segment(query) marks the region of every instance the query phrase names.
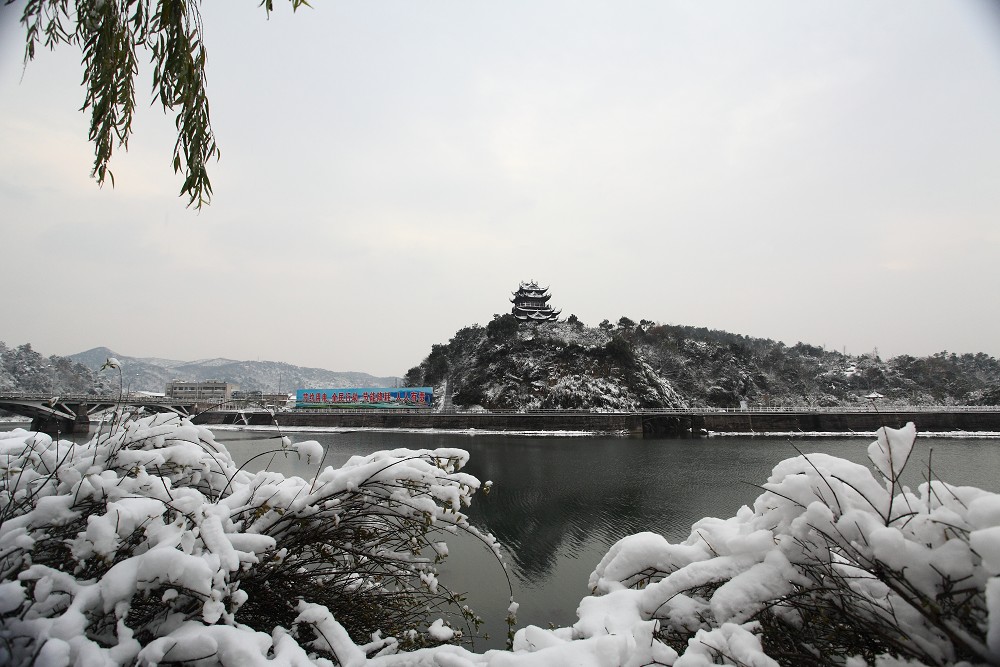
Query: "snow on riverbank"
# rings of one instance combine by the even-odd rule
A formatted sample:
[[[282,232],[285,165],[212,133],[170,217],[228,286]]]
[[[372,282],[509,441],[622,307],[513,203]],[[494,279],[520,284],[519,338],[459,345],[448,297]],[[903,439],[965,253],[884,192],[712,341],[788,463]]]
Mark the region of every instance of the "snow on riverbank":
[[[352,427],[315,427],[281,426],[280,433],[344,433],[357,432],[390,433],[445,434],[470,435],[492,435],[546,437],[587,437],[603,435],[628,435],[628,432],[609,432],[574,430],[536,431],[524,430],[516,431],[481,429],[472,428],[464,429],[406,428]],[[272,426],[212,425],[211,430],[216,431],[240,431],[278,433],[279,429]]]
[[[738,431],[709,431],[706,437],[742,437],[783,438],[857,438],[862,439],[877,438],[878,431],[865,432],[861,431],[851,431],[847,432],[837,431],[795,431],[773,432]],[[995,439],[1000,438],[1000,432],[988,431],[933,431],[916,433],[916,437],[923,438],[972,439]]]
[[[481,484],[460,470],[469,456],[461,449],[397,450],[353,458],[340,469],[325,468],[312,480],[240,471],[209,430],[175,418],[158,416],[131,421],[83,446],[18,429],[0,437],[0,664],[149,664],[197,659],[198,665],[503,666],[779,665],[823,659],[849,667],[1000,663],[1000,495],[931,478],[913,490],[900,485],[900,474],[916,445],[916,428],[882,429],[867,451],[875,470],[825,454],[800,455],[777,464],[755,502],[728,519],[705,518],[693,524],[689,538],[675,545],[652,532],[623,537],[595,566],[575,624],[554,630],[529,626],[516,631],[511,650],[479,653],[437,642],[461,639],[461,622],[422,612],[387,632],[359,631],[360,611],[377,616],[389,607],[363,606],[357,595],[381,590],[402,573],[416,582],[407,595],[433,595],[440,589],[432,563],[448,551],[438,539],[411,544],[418,526],[450,533],[469,527],[461,510]],[[293,445],[285,439],[279,446],[311,459],[323,455],[314,440]],[[344,528],[316,548],[314,531]],[[321,569],[304,568],[303,552],[325,560]],[[370,570],[367,564],[380,558],[389,569]],[[281,616],[265,616],[269,608],[287,605]],[[360,509],[361,522],[351,526],[351,508]],[[381,515],[394,519],[388,524],[371,523]]]
[[[212,431],[276,433],[342,433],[359,432],[476,435],[526,436],[537,437],[578,437],[611,436],[632,437],[629,431],[542,430],[533,431],[529,430],[512,431],[469,428],[463,429],[409,428],[285,426],[279,428],[267,425],[254,426],[248,425],[210,425]],[[835,431],[820,432],[812,431],[759,432],[749,431],[709,431],[702,436],[691,437],[750,437],[773,438],[851,438],[868,439],[877,437],[877,432],[848,431],[850,432]],[[1000,432],[984,431],[943,431],[941,432],[921,432],[916,435],[920,438],[981,439],[1000,439]]]

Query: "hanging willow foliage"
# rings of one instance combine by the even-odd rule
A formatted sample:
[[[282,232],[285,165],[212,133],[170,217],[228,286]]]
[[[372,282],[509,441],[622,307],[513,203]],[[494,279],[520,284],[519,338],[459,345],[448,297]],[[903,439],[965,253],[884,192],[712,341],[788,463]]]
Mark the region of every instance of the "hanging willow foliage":
[[[108,177],[114,186],[114,177],[108,166],[116,146],[127,149],[135,107],[135,78],[138,71],[137,50],[148,51],[153,68],[152,92],[165,109],[174,113],[177,136],[172,157],[173,171],[184,175],[180,195],[188,198],[188,205],[199,209],[211,201],[212,189],[206,166],[210,159],[221,157],[211,126],[205,67],[208,54],[203,43],[200,0],[27,0],[20,20],[26,31],[25,63],[34,59],[38,44],[53,49],[60,44],[76,45],[81,49],[85,92],[83,111],[90,111],[91,119],[88,137],[95,149],[93,175],[101,186]],[[273,9],[273,0],[263,0],[260,4],[269,14]],[[304,0],[290,0],[293,10],[309,4]],[[7,6],[16,0],[4,0]]]

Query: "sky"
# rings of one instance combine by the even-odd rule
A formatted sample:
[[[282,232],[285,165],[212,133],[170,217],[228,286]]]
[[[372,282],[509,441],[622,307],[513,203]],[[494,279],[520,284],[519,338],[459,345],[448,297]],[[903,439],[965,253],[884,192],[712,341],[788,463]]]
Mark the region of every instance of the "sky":
[[[625,317],[716,329],[860,354],[921,356],[941,351],[1000,353],[1000,8],[987,0],[680,1],[512,0],[497,2],[382,0],[319,2],[295,14],[280,0],[270,17],[249,1],[203,3],[212,122],[223,156],[210,166],[214,198],[201,212],[187,208],[171,165],[174,120],[151,102],[149,67],[138,73],[139,111],[127,152],[118,150],[111,164],[115,186],[93,181],[78,50],[43,51],[24,68],[20,2],[0,8],[0,280],[5,287],[0,341],[62,356],[105,345],[123,355],[191,360],[216,357],[281,361],[333,370],[400,376],[461,328],[509,311],[511,293],[524,279],[550,286],[553,305],[589,325]]]

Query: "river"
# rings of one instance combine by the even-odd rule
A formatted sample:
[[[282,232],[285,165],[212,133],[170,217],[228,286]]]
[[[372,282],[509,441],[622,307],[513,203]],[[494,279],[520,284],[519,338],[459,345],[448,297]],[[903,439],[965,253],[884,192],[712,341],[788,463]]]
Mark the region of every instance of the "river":
[[[588,576],[610,546],[621,537],[641,531],[656,531],[672,541],[685,540],[693,523],[704,516],[731,517],[743,504],[752,504],[775,464],[798,453],[823,452],[868,465],[866,450],[873,437],[834,438],[724,437],[678,439],[648,439],[613,437],[547,437],[406,432],[288,432],[293,441],[317,440],[326,447],[325,465],[339,466],[356,454],[368,454],[381,449],[455,447],[471,452],[466,472],[494,483],[490,495],[477,494],[468,513],[474,524],[494,534],[502,544],[515,599],[519,602],[518,625],[572,625],[579,600],[587,594]],[[449,538],[450,556],[441,568],[441,580],[452,589],[469,592],[469,605],[485,619],[490,639],[476,641],[476,648],[503,647],[507,633],[503,620],[509,603],[507,578],[488,550],[473,539]],[[907,470],[910,486],[921,483],[931,458],[935,477],[949,482],[1000,492],[1000,438],[949,439],[920,437]],[[278,444],[270,432],[222,430],[213,431],[239,465]],[[289,475],[312,477],[317,469],[294,456],[266,456],[249,461],[248,470],[270,469]],[[1,431],[27,424],[1,424]]]
[[[353,455],[400,447],[412,448],[459,447],[472,454],[466,471],[495,485],[490,495],[477,494],[468,512],[473,523],[493,533],[503,545],[515,598],[519,602],[518,625],[573,624],[578,601],[587,594],[588,575],[611,545],[625,535],[643,531],[657,531],[673,542],[687,538],[691,524],[704,516],[730,517],[744,504],[752,504],[775,463],[796,455],[795,446],[805,452],[823,452],[867,464],[866,449],[872,438],[810,438],[724,437],[679,439],[649,439],[594,437],[543,437],[425,433],[355,432],[290,433],[294,442],[313,438],[326,446],[328,465],[340,465]],[[441,570],[441,580],[455,590],[469,591],[469,605],[485,618],[490,640],[477,642],[477,648],[503,646],[506,634],[503,621],[508,603],[507,583],[502,570],[483,546],[469,539],[449,540],[451,556]],[[931,450],[934,476],[954,484],[976,486],[1000,493],[1000,439],[919,439],[908,469],[912,486],[923,480]],[[239,464],[267,448],[267,432],[216,430],[217,439],[225,443]],[[302,476],[313,476],[316,468],[294,458],[264,456],[253,461],[248,469],[260,469],[269,463],[272,470]]]

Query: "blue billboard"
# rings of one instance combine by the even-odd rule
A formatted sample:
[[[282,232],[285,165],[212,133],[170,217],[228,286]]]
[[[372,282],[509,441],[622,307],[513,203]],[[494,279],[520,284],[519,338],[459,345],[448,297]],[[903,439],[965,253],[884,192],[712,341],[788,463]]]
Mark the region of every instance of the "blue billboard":
[[[296,395],[296,408],[303,408],[431,408],[433,393],[432,387],[408,387],[406,388],[342,388],[320,389],[298,389]]]

